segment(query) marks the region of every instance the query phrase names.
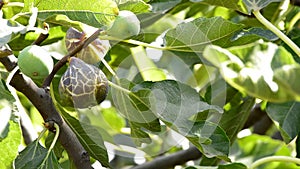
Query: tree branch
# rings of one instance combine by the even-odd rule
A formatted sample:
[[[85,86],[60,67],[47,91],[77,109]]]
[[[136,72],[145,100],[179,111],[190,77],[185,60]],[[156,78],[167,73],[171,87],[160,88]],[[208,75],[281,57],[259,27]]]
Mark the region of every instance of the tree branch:
[[[186,163],[186,162],[191,160],[195,160],[199,159],[202,155],[200,151],[195,147],[194,146],[186,150],[181,151],[171,154],[167,156],[158,157],[151,161],[132,168],[130,169],[148,169],[167,168],[173,168],[174,166]]]
[[[53,121],[60,126],[61,132],[59,136],[59,140],[61,144],[67,152],[71,161],[73,161],[75,165],[78,169],[84,168],[85,169],[92,169],[90,162],[88,153],[83,147],[72,130],[65,122],[57,111],[54,105],[51,97],[49,93],[44,89],[39,87],[29,78],[27,78],[21,74],[19,69],[13,76],[9,84],[14,87],[14,88],[22,93],[28,98],[41,114],[45,122],[49,121]],[[16,66],[16,61],[15,63],[16,58],[12,55],[6,58],[1,58],[0,61],[5,67],[10,69]]]

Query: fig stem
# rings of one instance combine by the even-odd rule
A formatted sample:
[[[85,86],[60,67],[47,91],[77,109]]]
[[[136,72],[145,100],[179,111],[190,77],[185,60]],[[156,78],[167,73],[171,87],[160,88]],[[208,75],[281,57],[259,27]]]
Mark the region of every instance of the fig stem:
[[[42,42],[48,38],[49,34],[48,31],[49,33],[49,25],[47,23],[43,23],[44,28],[45,32],[44,30],[39,36],[32,44],[33,45],[38,45],[39,46]]]
[[[100,34],[100,33],[102,30],[103,29],[99,29],[96,31],[89,37],[80,43],[79,45],[66,55],[60,60],[56,63],[52,71],[46,78],[43,83],[42,87],[45,89],[48,89],[50,86],[51,82],[53,79],[55,75],[59,70],[62,67],[66,64],[70,57],[74,56],[75,55],[79,52],[85,47],[87,46],[96,39],[97,39]]]

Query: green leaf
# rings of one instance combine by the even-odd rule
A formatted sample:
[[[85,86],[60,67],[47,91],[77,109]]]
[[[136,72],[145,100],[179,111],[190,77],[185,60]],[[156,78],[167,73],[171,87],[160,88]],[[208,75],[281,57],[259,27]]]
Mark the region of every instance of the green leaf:
[[[224,165],[220,165],[219,164],[218,169],[247,169],[248,167],[241,163],[234,163],[230,164]]]
[[[189,1],[196,2],[201,2],[206,3],[212,5],[221,6],[231,9],[236,10],[242,12],[246,14],[250,13],[249,12],[246,6],[243,1],[245,0],[225,0],[227,1],[219,0],[191,0]]]
[[[231,41],[231,37],[233,36],[235,32],[241,30],[243,27],[243,25],[234,23],[224,19],[220,17],[214,17],[212,18],[198,18],[190,22],[180,24],[174,29],[170,29],[166,34],[164,38],[165,42],[166,49],[170,50],[174,52],[181,52],[190,54],[197,53],[202,53],[205,47],[212,44],[217,45],[224,46],[230,46]]]
[[[220,127],[222,127],[225,131],[231,142],[232,144],[235,140],[237,135],[241,130],[244,126],[248,118],[255,103],[255,98],[248,97],[244,98],[242,97],[241,93],[236,93],[228,103],[224,106],[225,112],[224,112],[220,121]]]
[[[7,135],[4,139],[1,139],[0,144],[0,168],[12,168],[14,159],[15,159],[18,153],[19,144],[20,145],[22,140],[21,139],[22,133],[21,135],[21,130],[19,122],[15,122],[11,120],[10,120],[8,125],[9,127]],[[3,112],[0,113],[1,115]],[[1,108],[0,112],[2,110]],[[0,103],[2,102],[1,100]]]
[[[103,141],[102,137],[94,127],[88,124],[80,122],[76,119],[68,114],[61,106],[58,106],[61,114],[65,120],[71,128],[76,135],[80,142],[82,144],[86,151],[88,151],[89,155],[100,162],[103,166],[107,167],[109,166],[108,157],[107,151]]]
[[[231,152],[234,152],[232,158],[235,159],[235,162],[241,162],[244,164],[251,164],[261,158],[271,156],[292,156],[292,152],[288,146],[284,142],[270,138],[269,136],[264,136],[253,134],[252,135],[238,139],[237,145],[236,146],[238,147],[233,146],[237,149],[232,149]],[[296,169],[300,167],[293,163],[283,162],[270,162],[258,168],[265,169]]]
[[[201,100],[199,94],[194,89],[187,85],[171,80],[164,80],[166,81],[152,82],[144,82],[133,87],[132,90],[137,97],[142,98],[141,100],[149,99],[143,103],[150,105],[146,107],[153,111],[157,117],[167,125],[187,138],[203,152],[206,156],[211,157],[217,156],[226,160],[229,160],[225,157],[228,155],[229,147],[229,141],[223,129],[213,123],[200,121],[201,122],[193,122],[191,119],[196,115],[204,111],[212,111],[222,113],[222,109],[216,106],[210,105],[202,101]]]
[[[296,137],[300,131],[300,116],[299,112],[300,104],[299,102],[287,102],[285,103],[278,104],[274,103],[269,103],[267,104],[267,108],[266,110],[271,119],[279,123],[280,132],[284,139],[284,141],[288,143]]]
[[[132,123],[139,123],[140,127],[141,125],[146,129],[147,129],[151,131],[154,130],[155,132],[160,131],[160,124],[157,118],[154,113],[150,108],[148,102],[148,98],[147,94],[150,90],[146,90],[142,92],[140,92],[140,96],[138,97],[133,93],[129,91],[132,87],[134,84],[129,81],[125,79],[121,79],[120,82],[118,82],[121,87],[128,90],[128,91],[121,90],[118,88],[112,88],[111,90],[111,94],[113,98],[114,104],[120,113],[128,120]]]
[[[95,27],[100,27],[104,25],[109,25],[113,21],[115,17],[118,13],[118,9],[117,5],[114,1],[110,0],[106,0],[98,1],[99,0],[81,1],[72,0],[64,1],[54,1],[50,3],[47,1],[41,1],[25,0],[24,3],[25,4],[24,11],[29,11],[31,6],[32,5],[39,8],[38,18],[45,19],[50,16],[61,14],[68,16],[71,20],[78,21],[82,22]]]
[[[251,43],[260,39],[263,39],[267,41],[273,41],[278,40],[278,38],[272,31],[261,28],[254,27],[247,30],[242,30],[235,33],[235,34],[232,38],[232,46],[238,46]]]
[[[243,0],[244,3],[247,7],[249,11],[258,11],[263,8],[269,5],[270,3],[275,2],[281,2],[281,0]]]
[[[61,142],[56,142],[54,147],[52,151],[54,152],[56,157],[58,158],[62,158],[63,156],[63,154],[62,154],[65,149],[64,148],[60,143]],[[46,148],[50,149],[49,148],[51,145],[53,141],[55,134],[51,132],[49,132],[46,138],[45,143]]]
[[[300,67],[294,60],[291,54],[285,49],[272,43],[263,43],[258,42],[247,45],[225,49],[215,46],[209,46],[205,49],[203,57],[215,66],[218,67],[224,79],[232,86],[240,91],[245,92],[249,95],[254,97],[273,102],[283,102],[300,99],[300,92],[297,86],[299,73]]]
[[[13,106],[10,102],[6,101],[8,100],[0,99],[0,141],[6,137],[8,137],[7,136],[9,132],[9,122],[12,115],[13,107]]]
[[[58,162],[58,161],[53,151],[51,151],[48,157],[44,163],[44,164],[38,167],[38,169],[60,169],[62,168]]]
[[[156,81],[165,80],[166,78],[166,76],[163,70],[157,68],[157,67],[149,57],[148,57],[146,52],[144,48],[140,46],[133,48],[131,48],[132,55],[135,62],[142,76],[145,81]]]
[[[163,13],[168,11],[169,10],[174,7],[182,1],[180,0],[152,0],[151,2],[150,0],[150,4],[152,7],[152,11],[155,12],[163,12]]]
[[[128,1],[124,3],[118,5],[120,11],[123,10],[128,10],[132,12],[137,14],[139,13],[143,13],[150,12],[150,10],[151,6],[146,3],[142,0],[136,0],[132,1]]]
[[[47,149],[43,147],[39,144],[38,140],[35,140],[35,141],[31,143],[22,151],[20,153],[16,159],[15,162],[15,168],[17,169],[21,169],[38,168],[41,164],[46,156],[47,152]]]
[[[0,47],[1,47],[6,44],[11,40],[13,34],[16,34],[20,32],[23,33],[26,31],[26,27],[16,22],[5,19],[2,19],[1,13],[0,15],[0,26],[1,24],[0,31]]]

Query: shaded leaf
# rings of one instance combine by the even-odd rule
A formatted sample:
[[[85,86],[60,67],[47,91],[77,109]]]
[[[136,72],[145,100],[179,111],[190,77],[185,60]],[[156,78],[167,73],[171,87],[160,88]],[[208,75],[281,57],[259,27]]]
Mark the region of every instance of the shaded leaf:
[[[273,102],[283,102],[300,99],[300,90],[297,88],[299,72],[300,65],[295,62],[291,54],[285,49],[272,43],[263,43],[257,42],[249,45],[225,49],[215,46],[208,46],[205,50],[203,56],[206,59],[215,66],[218,67],[222,75],[226,82],[233,86],[233,87],[254,97]]]
[[[22,151],[20,153],[16,159],[15,162],[15,168],[17,169],[34,168],[38,168],[42,163],[47,153],[47,149],[40,145],[37,139],[35,141],[31,143]]]
[[[39,166],[38,169],[60,169],[62,168],[59,164],[57,159],[53,151],[51,151],[47,159],[44,164],[44,165]]]
[[[284,139],[284,141],[288,143],[296,137],[300,131],[300,113],[299,115],[300,103],[298,102],[287,102],[285,103],[278,104],[274,103],[268,103],[267,106],[266,111],[272,120],[273,120],[279,123],[280,132]]]
[[[71,128],[83,146],[88,152],[90,156],[99,161],[103,166],[108,167],[109,165],[108,160],[108,156],[106,148],[104,145],[104,141],[103,141],[102,137],[94,127],[88,124],[80,122],[76,119],[68,114],[61,106],[59,106],[60,112],[65,120]]]
[[[237,46],[251,43],[260,39],[263,39],[269,41],[274,41],[278,39],[278,38],[272,31],[261,28],[254,27],[247,30],[243,30],[236,32],[232,39],[231,39],[233,44],[231,45],[235,46],[235,45]]]
[[[149,103],[150,105],[147,107],[151,108],[157,117],[170,127],[182,135],[186,137],[195,145],[207,156],[212,157],[217,156],[227,160],[226,156],[228,155],[229,147],[229,142],[228,138],[225,133],[220,127],[215,124],[208,122],[193,122],[191,119],[196,115],[204,111],[213,111],[217,112],[222,113],[222,109],[216,106],[210,105],[202,101],[201,100],[199,94],[191,87],[181,83],[175,81],[169,80],[154,82],[144,82],[135,86],[132,90],[134,94],[140,97],[147,98],[148,95]],[[146,92],[142,92],[138,93],[138,91],[148,91]],[[151,92],[148,92],[150,88]]]
[[[56,154],[54,155],[58,158],[62,158],[63,156],[63,154],[62,154],[65,149],[64,148],[60,143],[61,142],[56,142],[54,148],[51,150]],[[51,145],[53,141],[55,134],[51,132],[49,132],[45,140],[45,145],[47,149],[48,147],[48,150]]]
[[[150,3],[152,7],[152,11],[155,12],[162,12],[164,13],[171,9],[181,2],[181,0],[153,0],[148,3]]]
[[[225,130],[227,135],[230,139],[230,140],[232,144],[235,140],[238,134],[244,126],[248,118],[255,103],[255,98],[248,97],[244,98],[242,98],[241,93],[236,93],[236,94],[232,99],[231,101],[226,104],[224,108],[225,110],[222,117],[220,122],[220,126]]]
[[[247,7],[249,11],[255,10],[253,11],[258,11],[263,8],[270,4],[270,3],[275,2],[281,2],[281,0],[243,0],[244,3]]]

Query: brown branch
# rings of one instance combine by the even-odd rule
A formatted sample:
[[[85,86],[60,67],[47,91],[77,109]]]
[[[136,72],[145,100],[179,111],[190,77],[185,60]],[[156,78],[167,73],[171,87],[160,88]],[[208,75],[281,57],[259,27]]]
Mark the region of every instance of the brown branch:
[[[45,32],[42,32],[39,36],[32,44],[33,45],[40,45],[43,41],[47,39],[49,35],[49,25],[47,23],[43,23],[43,25]]]
[[[14,88],[22,93],[28,98],[41,114],[45,122],[49,121],[53,121],[59,125],[61,132],[59,136],[59,140],[61,144],[67,152],[71,161],[73,161],[76,167],[81,169],[82,168],[88,169],[92,168],[90,162],[88,153],[83,147],[72,130],[62,118],[56,109],[54,105],[51,97],[49,93],[44,89],[37,86],[31,79],[24,76],[18,70],[13,76],[9,84],[14,87]],[[16,65],[16,58],[12,55],[6,58],[1,58],[0,61],[8,70],[12,70]]]
[[[300,6],[300,0],[291,0],[291,2],[290,3],[297,6]]]
[[[151,161],[132,168],[130,169],[149,169],[168,168],[174,168],[174,166],[186,163],[186,162],[191,160],[195,160],[199,159],[202,155],[200,151],[195,147],[194,146],[186,150],[181,151],[165,156],[158,157]]]
[[[102,30],[100,29],[99,29],[93,33],[90,37],[83,41],[73,50],[66,55],[60,60],[56,63],[52,71],[47,77],[44,81],[42,87],[46,89],[50,86],[51,82],[55,75],[59,70],[60,68],[66,64],[69,58],[75,55],[80,51],[87,46],[96,39],[97,39],[99,35]]]
[[[9,56],[1,58],[0,56],[0,61],[4,66],[6,69],[6,70],[11,71],[17,66],[17,60],[14,55],[11,55]]]
[[[2,0],[0,0],[0,11],[2,8],[5,4],[6,3]]]
[[[59,136],[59,140],[61,144],[67,152],[71,160],[73,161],[77,168],[91,168],[89,157],[87,152],[80,143],[73,131],[71,129],[58,113],[48,92],[43,89],[38,87],[31,79],[25,79],[22,74],[18,71],[13,77],[10,83],[15,89],[23,93],[32,103],[38,110],[42,116],[45,121],[53,121],[59,125],[61,132]]]

